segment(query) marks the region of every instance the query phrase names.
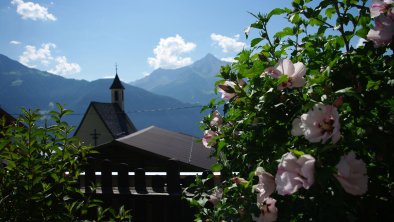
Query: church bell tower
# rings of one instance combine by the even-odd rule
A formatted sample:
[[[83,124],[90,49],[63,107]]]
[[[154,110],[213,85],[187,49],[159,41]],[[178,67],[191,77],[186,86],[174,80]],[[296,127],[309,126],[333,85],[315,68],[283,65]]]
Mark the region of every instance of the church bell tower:
[[[112,103],[114,103],[118,104],[122,111],[124,111],[124,88],[118,76],[117,71],[117,65],[116,67],[116,74],[113,82],[110,88],[111,92]]]

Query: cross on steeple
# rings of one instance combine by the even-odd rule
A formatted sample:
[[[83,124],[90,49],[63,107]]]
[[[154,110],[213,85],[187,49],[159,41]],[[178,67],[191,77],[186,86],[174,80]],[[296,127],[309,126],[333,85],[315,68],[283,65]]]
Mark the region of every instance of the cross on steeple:
[[[90,134],[92,137],[94,141],[94,146],[96,147],[97,146],[97,142],[98,136],[102,135],[98,133],[97,132],[95,128],[93,132],[93,133]]]
[[[115,63],[116,73],[117,76],[117,63]]]

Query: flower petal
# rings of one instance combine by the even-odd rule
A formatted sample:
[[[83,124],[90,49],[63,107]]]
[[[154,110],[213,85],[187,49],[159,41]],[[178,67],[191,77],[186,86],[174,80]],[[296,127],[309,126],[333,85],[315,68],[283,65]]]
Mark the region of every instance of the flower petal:
[[[283,74],[290,76],[291,75],[294,73],[294,66],[292,62],[288,59],[281,59],[277,65],[274,67],[278,70]]]
[[[291,134],[294,136],[298,136],[303,135],[303,131],[300,126],[301,125],[301,121],[300,118],[297,118],[293,120]]]
[[[337,175],[334,175],[347,193],[354,195],[362,195],[367,192],[368,184],[368,179],[366,167],[365,163],[360,159],[356,159],[355,154],[352,150],[351,152],[346,155],[341,157],[340,162],[336,166],[338,171]]]
[[[295,71],[294,72],[292,76],[290,77],[302,77],[304,76],[306,72],[306,68],[304,64],[300,62],[298,62],[294,64]]]

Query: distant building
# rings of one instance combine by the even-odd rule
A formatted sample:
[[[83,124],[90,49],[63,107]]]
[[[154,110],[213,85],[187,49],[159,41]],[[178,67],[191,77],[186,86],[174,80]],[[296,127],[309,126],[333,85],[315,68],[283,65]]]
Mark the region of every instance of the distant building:
[[[216,162],[216,159],[210,157],[210,150],[205,148],[202,143],[197,141],[198,138],[152,126],[138,131],[132,122],[124,111],[124,88],[116,72],[114,80],[110,88],[112,101],[111,103],[91,102],[85,113],[83,118],[74,135],[85,145],[91,145],[96,147],[98,154],[94,154],[95,160],[92,164],[99,167],[104,159],[108,159],[114,163],[127,163],[131,169],[142,168],[148,171],[161,171],[165,170],[169,159],[177,159],[180,169],[184,171],[199,171],[209,169],[212,164]]]
[[[128,135],[137,131],[134,125],[127,115],[124,111],[124,88],[116,72],[114,80],[110,88],[112,101],[111,103],[95,102],[91,102],[85,114],[74,135],[79,138],[84,145],[89,145],[96,146],[113,141],[115,139]]]
[[[149,127],[126,136],[116,139],[109,143],[103,144],[97,147],[98,154],[94,156],[100,159],[109,159],[114,163],[127,163],[131,169],[143,168],[147,171],[162,171],[166,169],[168,159],[174,159],[178,160],[180,171],[201,171],[206,169],[210,169],[211,165],[215,163],[216,159],[210,157],[210,149],[205,148],[202,143],[197,141],[198,138],[160,128],[153,126]]]

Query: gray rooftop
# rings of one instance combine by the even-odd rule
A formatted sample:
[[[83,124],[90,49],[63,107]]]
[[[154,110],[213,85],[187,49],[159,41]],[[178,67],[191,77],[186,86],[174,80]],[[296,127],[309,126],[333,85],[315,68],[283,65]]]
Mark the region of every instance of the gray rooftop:
[[[116,139],[117,141],[127,145],[169,158],[174,158],[182,162],[206,169],[210,169],[211,165],[216,162],[216,158],[210,158],[210,149],[205,148],[201,142],[196,142],[197,138],[187,135],[159,128],[154,126],[149,127],[126,136]]]

